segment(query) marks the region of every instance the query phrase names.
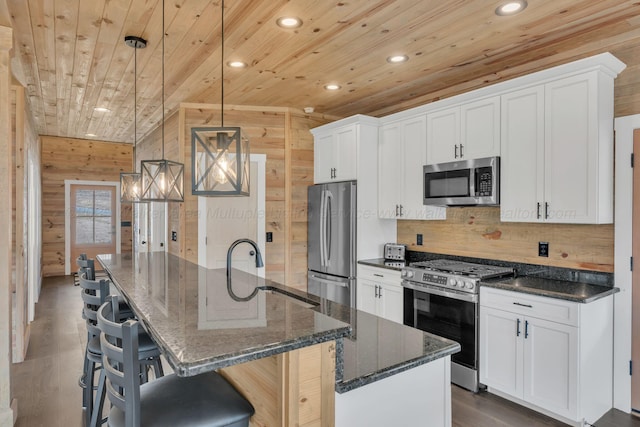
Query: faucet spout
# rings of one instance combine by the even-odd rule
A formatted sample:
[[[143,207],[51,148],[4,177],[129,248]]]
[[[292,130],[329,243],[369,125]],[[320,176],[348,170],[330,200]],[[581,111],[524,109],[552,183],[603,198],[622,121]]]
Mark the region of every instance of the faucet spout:
[[[238,297],[233,291],[231,285],[231,274],[232,254],[235,247],[242,243],[247,243],[251,245],[255,249],[256,259],[256,268],[264,267],[263,259],[262,258],[261,253],[257,245],[252,239],[243,238],[235,241],[231,244],[228,250],[227,254],[226,265],[226,269],[227,289],[232,298],[237,301],[247,301],[254,297],[258,293],[258,288],[255,288],[251,295],[244,297]]]

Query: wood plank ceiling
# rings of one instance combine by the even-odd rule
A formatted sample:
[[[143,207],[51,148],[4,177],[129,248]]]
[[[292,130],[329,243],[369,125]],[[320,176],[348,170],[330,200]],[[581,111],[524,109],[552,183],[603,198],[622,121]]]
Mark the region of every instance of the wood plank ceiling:
[[[358,113],[381,116],[464,91],[637,41],[640,37],[639,2],[615,0],[529,0],[528,8],[521,14],[509,17],[497,16],[493,11],[505,0],[225,0],[225,62],[238,59],[250,65],[242,71],[225,67],[224,102],[230,104],[302,107],[314,107],[316,112],[342,117]],[[15,33],[14,68],[17,78],[25,85],[39,134],[81,138],[94,133],[97,139],[126,142],[133,141],[133,114],[134,50],[123,43],[126,34],[147,38],[149,47],[138,51],[138,138],[155,128],[161,118],[162,0],[6,0]],[[221,47],[219,0],[166,0],[165,79],[167,116],[182,102],[220,103]],[[293,31],[277,27],[276,18],[287,15],[299,16],[304,26]],[[385,60],[391,54],[406,54],[411,59],[403,64],[390,64]],[[342,89],[331,93],[323,88],[329,81],[340,84]],[[107,107],[111,112],[94,112],[94,107]]]

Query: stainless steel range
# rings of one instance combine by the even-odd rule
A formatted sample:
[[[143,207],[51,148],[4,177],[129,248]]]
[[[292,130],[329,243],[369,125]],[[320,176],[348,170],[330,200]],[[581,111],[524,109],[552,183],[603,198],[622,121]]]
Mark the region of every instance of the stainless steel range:
[[[451,372],[452,382],[475,392],[479,390],[478,375],[478,306],[479,288],[481,281],[492,280],[516,275],[514,269],[443,259],[413,263],[403,269],[401,275],[403,279],[404,295],[404,324],[459,342],[461,346],[461,351],[453,355]]]

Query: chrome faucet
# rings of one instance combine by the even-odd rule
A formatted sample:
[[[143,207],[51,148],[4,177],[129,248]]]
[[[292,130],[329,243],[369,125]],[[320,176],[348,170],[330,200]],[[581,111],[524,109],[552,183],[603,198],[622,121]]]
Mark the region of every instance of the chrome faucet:
[[[242,243],[247,243],[253,246],[255,250],[256,260],[256,267],[259,268],[264,266],[260,250],[255,242],[246,238],[242,238],[244,239],[239,239],[233,242],[230,246],[227,253],[226,268],[227,289],[230,295],[234,300],[239,301],[247,301],[254,297],[260,289],[256,287],[250,295],[246,297],[238,297],[233,291],[231,285],[231,270],[232,254],[235,247]]]

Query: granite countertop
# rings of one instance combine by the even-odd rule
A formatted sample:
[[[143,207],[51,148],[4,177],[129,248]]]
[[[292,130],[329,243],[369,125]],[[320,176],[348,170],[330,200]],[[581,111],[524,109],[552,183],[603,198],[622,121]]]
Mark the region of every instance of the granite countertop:
[[[531,276],[522,276],[505,280],[482,282],[480,286],[490,287],[512,291],[559,299],[581,303],[589,303],[613,294],[619,292],[618,288],[614,287],[561,280]]]
[[[343,393],[415,367],[460,351],[458,343],[339,304],[278,283],[235,270],[233,274],[234,292],[240,296],[249,295],[255,286],[261,289],[256,298],[244,303],[231,300],[226,289],[225,269],[212,270],[204,268],[172,255],[161,253],[138,254],[135,260],[126,255],[99,255],[98,258],[148,330],[160,346],[177,373],[187,376],[331,340],[336,340],[336,392]]]
[[[235,301],[226,290],[226,269],[207,269],[170,254],[157,252],[136,254],[135,258],[130,255],[98,255],[98,259],[146,329],[150,333],[177,374],[181,376],[189,376],[344,337],[352,331],[349,324],[322,314],[297,300],[269,290],[271,281],[233,269],[233,290],[236,295],[248,296],[256,286],[262,289],[250,301]]]
[[[401,271],[403,267],[407,266],[410,264],[405,261],[397,261],[387,260],[383,258],[378,258],[374,259],[359,260],[358,263],[359,264],[376,267],[390,269],[390,270]]]

